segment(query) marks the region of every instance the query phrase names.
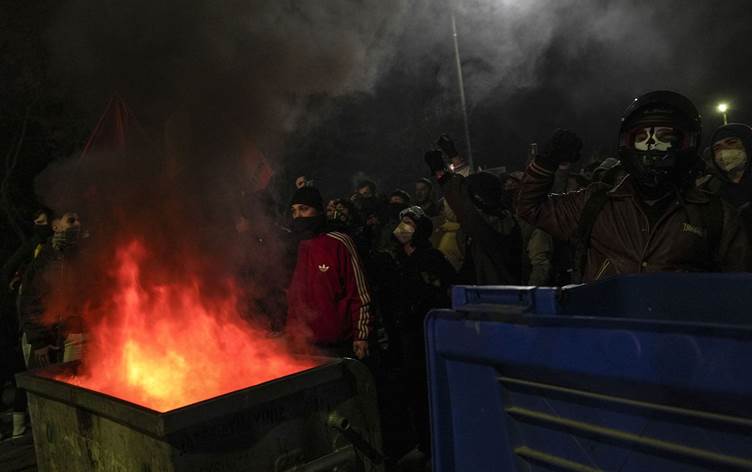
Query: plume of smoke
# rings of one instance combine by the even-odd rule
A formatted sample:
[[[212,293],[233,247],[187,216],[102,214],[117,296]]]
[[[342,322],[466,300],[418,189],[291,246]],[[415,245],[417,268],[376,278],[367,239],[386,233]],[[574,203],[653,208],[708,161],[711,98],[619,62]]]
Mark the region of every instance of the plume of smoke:
[[[86,156],[50,166],[37,180],[37,192],[53,209],[79,211],[93,236],[80,251],[77,292],[59,295],[60,304],[76,298],[92,306],[107,302],[108,288],[101,275],[111,266],[114,251],[134,238],[144,243],[150,255],[142,272],[144,287],[199,276],[207,296],[222,295],[227,275],[246,275],[249,296],[259,303],[284,285],[282,234],[269,218],[267,197],[253,181],[248,162],[257,162],[261,151],[273,169],[287,134],[294,129],[310,97],[332,97],[370,91],[393,52],[393,39],[399,32],[406,3],[399,0],[379,0],[311,2],[249,0],[220,2],[193,0],[110,2],[75,0],[65,6],[50,36],[54,65],[76,99],[102,105],[113,93],[123,98],[142,125],[129,126],[125,146],[95,149]],[[241,218],[249,228],[242,234],[236,229]]]
[[[442,86],[425,108],[437,110],[434,124],[445,127],[433,132],[449,131],[457,137],[462,135],[456,77],[452,53],[450,13],[455,12],[475,150],[483,165],[521,165],[526,142],[542,139],[556,127],[565,126],[579,130],[593,147],[612,146],[620,114],[634,97],[649,90],[673,89],[688,95],[707,116],[718,90],[743,90],[742,79],[734,79],[721,71],[734,68],[734,55],[728,53],[750,32],[750,16],[744,2],[694,2],[691,6],[678,0],[655,2],[643,0],[448,0],[424,4],[418,20],[420,27],[411,32],[401,58],[426,84],[433,80]],[[485,160],[502,154],[505,162]],[[515,150],[515,157],[508,157],[509,149]]]

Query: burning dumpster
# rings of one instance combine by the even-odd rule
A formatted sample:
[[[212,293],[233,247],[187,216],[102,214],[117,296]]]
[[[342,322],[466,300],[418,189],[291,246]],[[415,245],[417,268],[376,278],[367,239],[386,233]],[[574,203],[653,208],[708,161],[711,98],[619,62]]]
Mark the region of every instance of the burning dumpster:
[[[270,471],[281,472],[304,471],[381,471],[381,443],[375,392],[371,376],[363,365],[351,359],[322,359],[317,366],[287,376],[167,411],[162,412],[59,380],[75,374],[78,363],[69,363],[20,374],[17,378],[19,386],[27,390],[39,471]]]

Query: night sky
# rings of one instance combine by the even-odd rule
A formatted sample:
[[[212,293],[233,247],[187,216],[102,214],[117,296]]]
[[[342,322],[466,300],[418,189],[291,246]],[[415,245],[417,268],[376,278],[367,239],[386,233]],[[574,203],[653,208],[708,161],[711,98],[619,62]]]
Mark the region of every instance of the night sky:
[[[705,139],[723,121],[714,108],[720,100],[730,103],[729,121],[752,122],[752,52],[747,44],[752,38],[752,9],[743,1],[526,1],[465,1],[457,19],[470,115],[471,138],[476,163],[486,167],[506,166],[512,170],[523,168],[528,143],[541,142],[558,126],[576,130],[585,140],[584,159],[613,154],[621,114],[635,96],[654,89],[672,89],[690,96],[702,114]],[[421,155],[444,130],[464,142],[455,73],[448,11],[438,7],[416,9],[397,50],[393,69],[386,73],[373,95],[348,103],[319,129],[301,155],[317,155],[315,168],[324,169],[326,184],[339,180],[338,170],[348,176],[359,170],[384,180],[384,186],[412,186],[407,177],[424,172]],[[346,125],[351,140],[336,133],[337,143],[332,142],[332,130]]]
[[[416,0],[305,2],[283,1],[213,2],[202,0],[153,2],[141,0],[116,5],[90,0],[42,1],[3,2],[11,10],[2,13],[3,87],[2,139],[6,150],[18,139],[25,112],[30,106],[32,117],[13,182],[12,200],[24,208],[32,206],[31,179],[48,161],[76,155],[112,94],[120,94],[156,141],[175,110],[187,110],[204,120],[221,157],[223,130],[244,133],[263,150],[277,171],[276,184],[282,198],[295,176],[305,173],[315,178],[326,196],[344,195],[361,176],[373,177],[385,192],[397,186],[412,187],[413,178],[426,174],[421,156],[441,132],[449,132],[464,149],[449,13],[456,12],[476,165],[521,169],[529,142],[542,142],[557,126],[575,129],[585,140],[585,159],[613,154],[620,115],[634,97],[648,90],[667,88],[687,94],[702,112],[706,137],[722,122],[714,107],[721,99],[730,103],[730,121],[752,122],[752,49],[752,10],[746,1],[472,0]]]

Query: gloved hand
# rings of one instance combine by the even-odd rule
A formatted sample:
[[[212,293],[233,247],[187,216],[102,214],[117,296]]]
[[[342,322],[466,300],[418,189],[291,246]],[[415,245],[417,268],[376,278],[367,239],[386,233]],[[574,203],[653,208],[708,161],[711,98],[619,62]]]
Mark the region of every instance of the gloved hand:
[[[432,174],[437,175],[437,174],[445,172],[447,169],[442,152],[434,150],[425,153],[424,158],[426,163],[430,169]]]
[[[455,145],[453,141],[449,136],[449,135],[445,133],[440,136],[436,143],[438,146],[450,159],[458,155]]]
[[[542,156],[539,157],[542,161],[556,167],[561,163],[570,162],[575,162],[580,159],[580,152],[583,145],[582,141],[574,132],[564,129],[557,129],[545,145]]]

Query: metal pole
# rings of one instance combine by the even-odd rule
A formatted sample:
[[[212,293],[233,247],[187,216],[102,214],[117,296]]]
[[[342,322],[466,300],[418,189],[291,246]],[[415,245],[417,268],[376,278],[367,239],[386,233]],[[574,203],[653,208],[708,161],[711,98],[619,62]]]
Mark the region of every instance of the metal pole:
[[[454,12],[452,10],[451,17],[452,29],[454,48],[459,90],[460,100],[463,116],[467,153],[466,158],[471,171],[474,171],[472,151],[470,135],[469,122],[464,88],[464,84],[461,59],[460,55],[458,37]]]
[[[727,125],[728,124],[727,119],[727,112],[723,112],[723,119],[724,125]]]

